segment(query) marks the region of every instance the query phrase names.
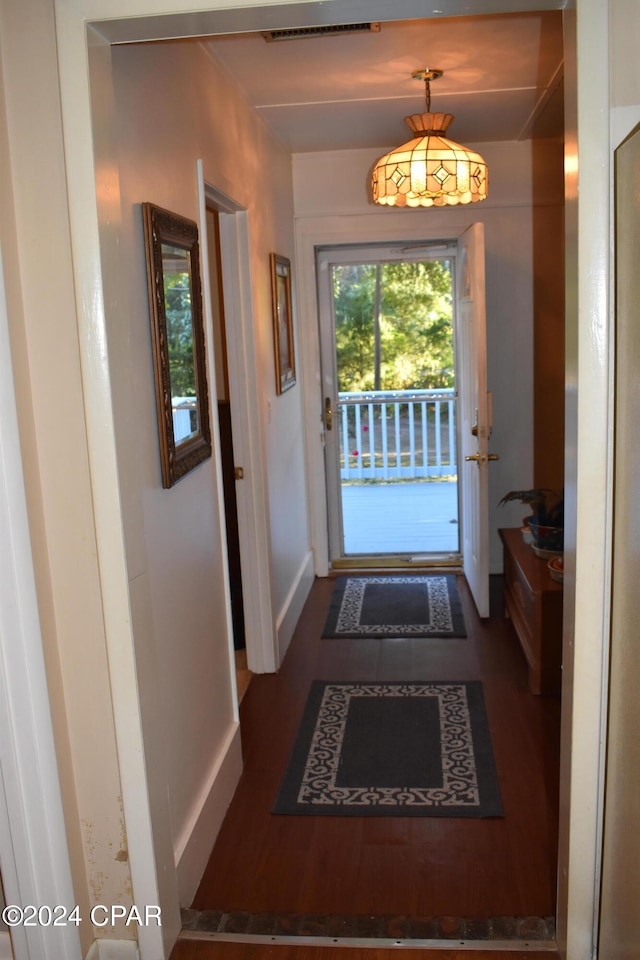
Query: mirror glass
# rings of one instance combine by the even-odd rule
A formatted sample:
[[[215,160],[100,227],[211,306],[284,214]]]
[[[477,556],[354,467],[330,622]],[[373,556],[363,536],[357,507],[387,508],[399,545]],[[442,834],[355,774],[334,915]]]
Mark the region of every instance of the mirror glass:
[[[169,367],[174,443],[178,445],[199,432],[199,416],[197,398],[190,277],[190,252],[175,245],[161,243]]]

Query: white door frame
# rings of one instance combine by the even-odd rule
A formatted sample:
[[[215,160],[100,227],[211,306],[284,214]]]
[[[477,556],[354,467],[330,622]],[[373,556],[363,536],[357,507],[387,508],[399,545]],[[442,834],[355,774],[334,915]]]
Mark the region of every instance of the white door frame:
[[[610,534],[608,467],[602,452],[610,448],[609,326],[610,234],[608,1],[576,0],[578,45],[577,96],[580,119],[580,197],[579,248],[578,305],[569,303],[568,318],[578,317],[577,330],[570,324],[572,338],[580,333],[575,370],[585,387],[578,394],[575,379],[568,383],[568,483],[568,501],[578,509],[575,541],[580,549],[575,580],[569,565],[565,702],[562,776],[567,785],[560,859],[560,936],[566,943],[569,960],[584,960],[592,956],[593,928],[598,906],[597,878],[600,849],[601,727],[607,706],[603,694],[609,588],[608,549]],[[229,0],[53,0],[55,5],[69,203],[83,368],[98,376],[85,378],[85,399],[96,510],[105,521],[97,526],[99,554],[116,567],[123,561],[110,546],[106,521],[115,507],[107,480],[115,475],[115,450],[110,437],[100,437],[100,423],[111,421],[110,394],[104,386],[104,361],[93,355],[86,329],[94,329],[99,342],[104,340],[104,318],[99,293],[101,287],[99,234],[95,211],[95,185],[86,25],[97,20],[105,40],[132,40],[159,37],[160,21],[164,35],[187,35],[211,32],[258,29],[270,18],[270,26],[290,23],[293,5],[301,22],[326,22],[329,18],[348,20],[355,10],[349,0],[286,4],[266,0],[261,8],[238,2],[229,10]],[[336,225],[324,239],[309,231],[309,222],[299,230],[300,275],[308,279],[308,256],[316,242],[337,242]],[[319,423],[318,399],[308,396],[309,461],[317,463],[322,451],[313,439]],[[403,0],[394,7],[394,18],[425,16],[422,0]],[[318,574],[327,553],[316,508],[312,517]],[[142,845],[131,851],[131,869],[151,870]],[[386,0],[370,0],[367,15],[382,20],[389,16]],[[486,0],[476,12],[514,11],[514,3]],[[127,702],[114,700],[114,719],[126,721]],[[445,5],[450,14],[464,13],[464,5],[453,0]],[[311,384],[317,365],[303,359]],[[107,647],[117,640],[107,622]],[[362,218],[367,233],[373,225],[373,216]],[[564,3],[536,4],[557,10]],[[142,960],[152,956],[141,943]],[[316,484],[323,471],[310,471]],[[124,778],[123,794],[134,785]],[[518,9],[531,9],[531,3],[523,0]],[[105,602],[109,605],[111,593],[106,583]],[[574,649],[573,612],[578,643]],[[388,213],[387,225],[394,223],[394,214]],[[178,20],[160,15],[178,13]],[[406,236],[406,221],[399,235]]]
[[[331,281],[328,274],[329,268],[334,265],[383,261],[450,260],[452,265],[451,271],[453,302],[452,334],[454,342],[454,353],[457,358],[456,264],[458,253],[457,244],[438,238],[438,245],[431,250],[426,244],[423,252],[406,248],[405,240],[387,245],[378,242],[374,236],[368,243],[324,247],[316,252],[318,322],[315,335],[319,337],[320,363],[320,400],[322,408],[328,392],[337,397],[337,362],[335,338],[335,321],[331,290]],[[345,555],[337,547],[344,542],[341,488],[339,468],[339,430],[337,410],[334,410],[334,444],[323,435],[322,444],[327,451],[325,466],[325,479],[328,497],[325,505],[326,513],[325,524],[329,534],[330,553],[329,564]],[[447,557],[462,561],[462,541],[460,537],[458,551],[447,552]],[[458,416],[456,412],[456,445],[460,456]],[[460,520],[460,485],[458,480],[458,517]],[[323,318],[327,319],[328,329],[322,329]],[[456,384],[458,381],[458,363],[456,358]],[[390,551],[389,557],[398,552]],[[442,551],[437,556],[442,558]]]
[[[71,912],[74,898],[52,727],[28,523],[9,338],[9,330],[2,263],[0,251],[0,542],[3,546],[0,555],[0,855],[0,866],[7,905],[65,905]],[[78,928],[70,924],[63,927],[32,926],[12,928],[12,944],[15,960],[79,960],[81,955]]]
[[[234,462],[243,467],[244,477],[236,486],[245,622],[245,637],[249,669],[255,673],[274,672],[279,664],[270,587],[270,541],[265,452],[261,428],[251,277],[250,273],[249,214],[241,205],[205,180],[202,161],[198,159],[197,170],[200,198],[205,310],[211,328],[210,288],[206,240],[205,205],[218,210],[223,299],[226,319],[226,336],[230,399],[233,419]],[[217,484],[222,502],[218,505],[221,524],[225,530],[223,484]],[[217,433],[217,408],[213,412]],[[228,580],[228,567],[225,559],[225,576]],[[211,375],[215,367],[212,361],[209,366]],[[227,582],[226,594],[229,601],[230,591]]]
[[[316,274],[316,247],[327,247],[351,244],[363,246],[372,242],[389,243],[413,241],[449,240],[456,241],[468,224],[452,225],[449,236],[443,239],[442,227],[431,227],[413,218],[404,218],[393,212],[385,211],[367,216],[353,216],[303,219],[296,223],[296,275],[298,294],[298,320],[301,332],[301,361],[304,383],[317,385],[317,389],[306,391],[303,399],[307,439],[306,450],[309,485],[311,539],[314,550],[316,576],[326,576],[329,571],[329,546],[327,516],[327,493],[324,463],[324,445],[320,347],[318,333]]]

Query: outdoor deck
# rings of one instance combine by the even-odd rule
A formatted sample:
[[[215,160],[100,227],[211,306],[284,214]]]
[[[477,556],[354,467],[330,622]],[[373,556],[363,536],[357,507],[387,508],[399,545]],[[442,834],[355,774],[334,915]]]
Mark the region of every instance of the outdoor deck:
[[[459,552],[458,485],[456,480],[444,481],[415,481],[368,484],[342,484],[342,500],[345,555],[401,553],[405,554],[454,553]]]

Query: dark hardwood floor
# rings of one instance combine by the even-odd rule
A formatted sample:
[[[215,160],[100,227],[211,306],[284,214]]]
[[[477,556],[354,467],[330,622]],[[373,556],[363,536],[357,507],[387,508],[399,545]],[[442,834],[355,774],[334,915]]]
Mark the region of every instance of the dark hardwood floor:
[[[329,640],[320,638],[333,586],[333,579],[316,580],[279,674],[254,676],[241,704],[241,723],[245,769],[193,903],[193,909],[230,912],[430,917],[553,917],[555,910],[559,744],[559,699],[532,695],[528,690],[526,665],[510,622],[504,619],[501,597],[501,578],[492,578],[492,617],[485,622],[478,619],[465,581],[457,578],[469,636],[465,639]],[[501,819],[389,818],[352,818],[272,815],[270,811],[284,773],[312,679],[357,680],[482,680],[505,816]],[[186,943],[180,944],[174,958],[252,957],[295,958],[297,948],[264,947],[255,953],[243,945]],[[459,956],[454,951],[438,954],[442,960]],[[310,960],[314,948],[306,947],[304,956]],[[356,960],[357,948],[350,948],[349,957]]]
[[[397,960],[398,948],[317,947],[303,944],[299,946],[277,946],[260,944],[216,943],[183,940],[177,943],[171,955],[171,960]],[[438,948],[433,950],[420,949],[420,956],[429,956],[436,960],[495,960],[496,956],[501,960],[558,960],[558,953],[554,951],[521,951],[517,949],[502,951],[498,954],[488,951],[445,950]],[[409,959],[416,956],[414,949],[402,947],[402,953],[409,949]]]

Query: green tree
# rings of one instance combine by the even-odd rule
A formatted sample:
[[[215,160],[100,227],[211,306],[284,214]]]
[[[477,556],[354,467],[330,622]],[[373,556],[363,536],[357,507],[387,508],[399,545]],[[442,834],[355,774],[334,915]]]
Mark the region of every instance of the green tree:
[[[335,334],[338,363],[339,391],[373,390],[374,385],[374,325],[375,265],[364,264],[334,267],[333,278]]]
[[[454,385],[453,322],[451,265],[448,260],[412,261],[360,265],[336,266],[333,273],[339,389],[345,391],[420,389],[449,387]],[[376,350],[376,334],[380,344]]]
[[[184,272],[165,274],[164,281],[166,318],[167,322],[167,343],[169,360],[172,396],[196,396],[196,390],[193,345],[192,316],[188,273]]]

